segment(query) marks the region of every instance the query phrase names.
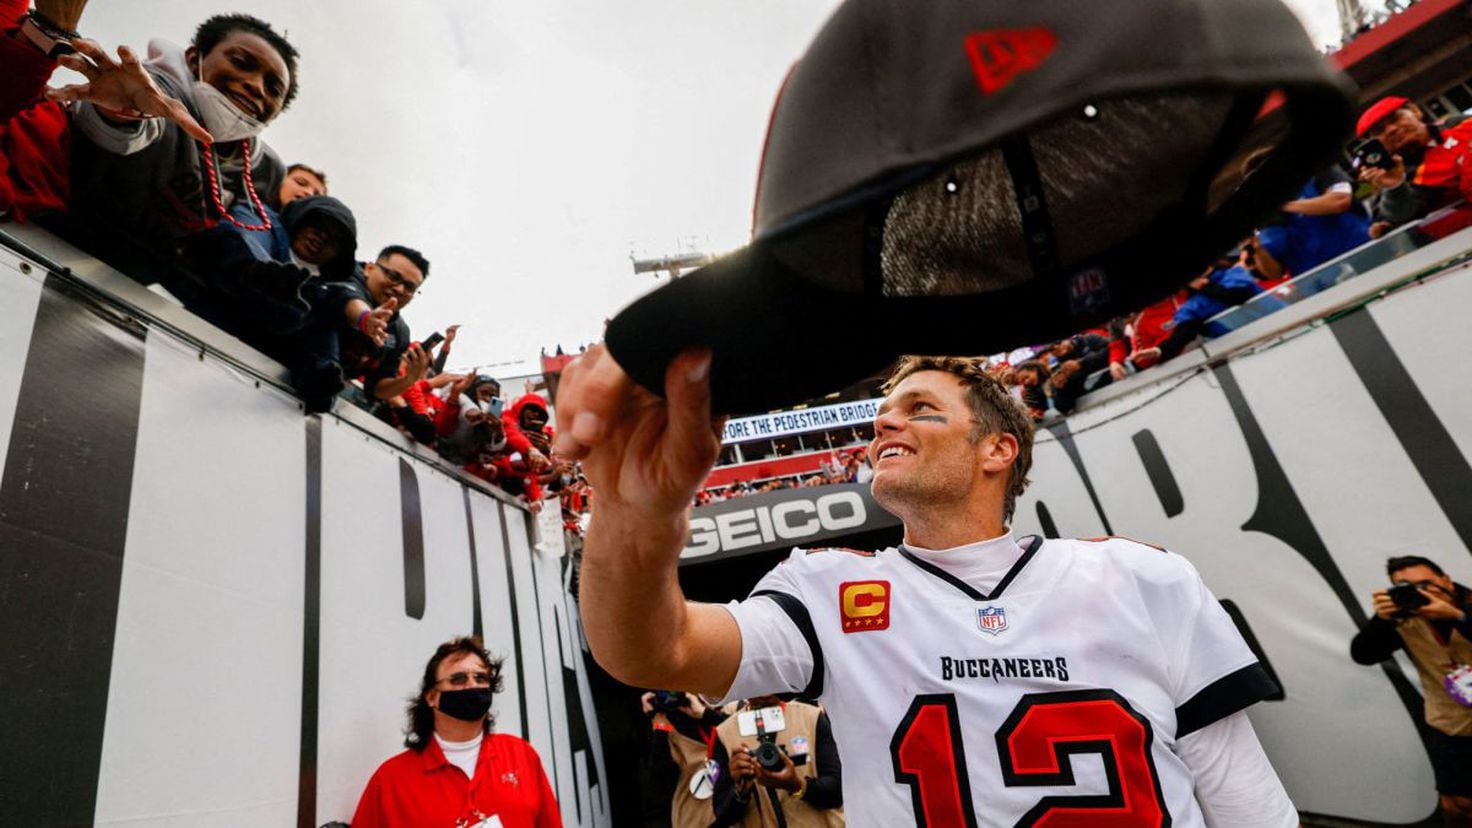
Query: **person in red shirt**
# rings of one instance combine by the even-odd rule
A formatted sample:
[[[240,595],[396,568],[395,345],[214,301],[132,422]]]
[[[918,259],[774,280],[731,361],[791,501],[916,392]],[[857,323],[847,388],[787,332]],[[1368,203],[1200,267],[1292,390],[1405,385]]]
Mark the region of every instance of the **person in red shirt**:
[[[440,645],[426,666],[420,691],[408,710],[407,750],[382,763],[369,781],[350,824],[356,828],[499,825],[508,828],[553,828],[562,824],[558,806],[538,755],[530,744],[514,735],[493,733],[492,696],[501,689],[502,659],[492,659],[478,637],[460,637]]]

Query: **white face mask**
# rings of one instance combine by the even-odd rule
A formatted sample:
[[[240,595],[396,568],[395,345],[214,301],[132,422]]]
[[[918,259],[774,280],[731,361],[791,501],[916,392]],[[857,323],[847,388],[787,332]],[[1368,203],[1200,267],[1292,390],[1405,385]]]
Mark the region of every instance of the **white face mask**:
[[[200,112],[203,125],[218,143],[227,143],[254,137],[264,129],[265,124],[245,114],[223,92],[203,81],[194,81],[195,102]]]

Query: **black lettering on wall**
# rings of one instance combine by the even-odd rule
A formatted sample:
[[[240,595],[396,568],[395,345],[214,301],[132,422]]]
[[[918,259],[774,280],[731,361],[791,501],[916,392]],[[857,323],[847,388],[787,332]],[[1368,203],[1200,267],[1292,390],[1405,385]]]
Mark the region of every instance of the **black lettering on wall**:
[[[306,436],[306,472],[305,503],[303,653],[298,804],[297,828],[312,828],[316,825],[318,734],[319,712],[319,685],[322,495],[322,438],[321,419],[315,416],[305,418]]]
[[[1235,603],[1227,599],[1219,599],[1219,603],[1226,612],[1277,690],[1263,700],[1270,701],[1283,701],[1286,697],[1283,684],[1255,635],[1245,616]]]
[[[556,729],[551,720],[555,713],[550,697],[551,677],[551,665],[546,664],[545,631],[542,621],[542,602],[537,574],[538,559],[536,529],[534,519],[529,515],[524,521],[527,538],[528,562],[531,574],[534,614],[537,620],[538,639],[543,667],[544,699],[549,718],[548,736],[551,747],[551,761],[555,770],[556,744]],[[560,800],[560,793],[556,770],[548,776],[554,788],[554,792]],[[560,639],[558,649],[560,653]]]
[[[1182,514],[1184,507],[1183,495],[1158,443],[1150,429],[1143,429],[1132,435],[1132,440],[1139,455],[1148,477],[1160,501],[1166,517],[1172,518]]]
[[[462,492],[465,510],[468,543],[470,560],[472,601],[472,635],[483,639],[483,621],[478,564],[478,554],[476,544],[472,507],[471,494],[469,487],[462,486]]]
[[[0,806],[6,825],[91,824],[94,820],[137,439],[144,364],[144,331],[134,323],[109,318],[107,311],[90,307],[55,277],[48,277],[37,311],[0,484],[0,586],[4,609],[0,621]]]
[[[1323,578],[1357,626],[1362,626],[1368,618],[1330,555],[1250,408],[1229,366],[1222,363],[1213,369],[1246,442],[1257,480],[1258,497],[1253,513],[1241,527],[1242,531],[1262,532],[1283,542],[1305,559]],[[1424,741],[1428,738],[1421,713],[1422,697],[1392,659],[1383,663],[1382,668]]]
[[[426,604],[426,580],[421,499],[415,470],[408,461],[401,457],[399,459],[402,530],[405,611],[407,616],[419,620],[423,620]]]
[[[1035,509],[1044,537],[1050,539],[1056,539],[1060,537],[1057,527],[1053,520],[1050,512],[1043,501],[1040,500],[1035,503]]]
[[[520,687],[516,688],[519,707],[521,726],[529,732],[525,677],[526,667],[523,657],[519,621],[517,595],[506,514],[506,506],[496,503],[496,512],[500,526],[502,545],[502,555],[505,562],[507,582],[507,596],[512,627],[513,657],[520,680]]]
[[[1081,456],[1066,419],[1059,419],[1045,426],[1053,435],[1072,463],[1100,520],[1106,535],[1114,534]]]
[[[1368,310],[1362,308],[1332,322],[1329,326],[1356,373],[1467,550],[1472,550],[1472,469],[1439,417],[1416,385]]]

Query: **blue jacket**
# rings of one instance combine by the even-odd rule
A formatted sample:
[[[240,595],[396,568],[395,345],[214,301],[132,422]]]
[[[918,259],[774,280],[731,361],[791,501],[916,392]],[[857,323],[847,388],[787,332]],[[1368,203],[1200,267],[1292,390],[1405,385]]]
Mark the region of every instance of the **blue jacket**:
[[[1232,306],[1203,292],[1195,292],[1177,309],[1171,325],[1176,326],[1191,322],[1204,321]],[[1211,284],[1223,290],[1243,291],[1250,297],[1262,292],[1262,288],[1248,271],[1239,265],[1228,268],[1214,270],[1209,277]]]

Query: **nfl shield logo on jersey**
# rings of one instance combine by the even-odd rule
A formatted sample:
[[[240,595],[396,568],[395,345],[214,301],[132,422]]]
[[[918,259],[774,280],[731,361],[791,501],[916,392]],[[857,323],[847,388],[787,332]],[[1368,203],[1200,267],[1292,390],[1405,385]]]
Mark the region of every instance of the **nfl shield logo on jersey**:
[[[1000,607],[987,607],[977,609],[978,624],[981,631],[995,636],[1009,627],[1004,608]]]

